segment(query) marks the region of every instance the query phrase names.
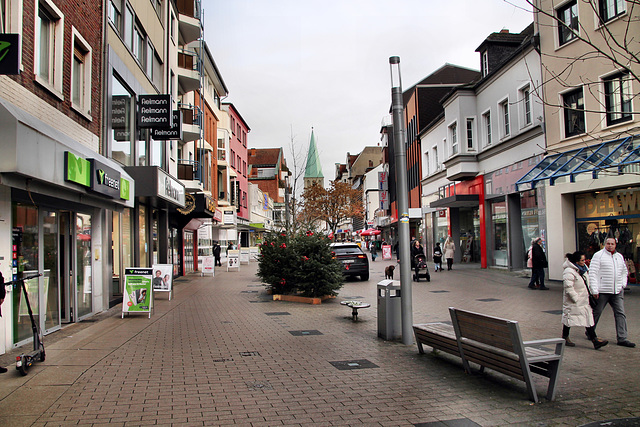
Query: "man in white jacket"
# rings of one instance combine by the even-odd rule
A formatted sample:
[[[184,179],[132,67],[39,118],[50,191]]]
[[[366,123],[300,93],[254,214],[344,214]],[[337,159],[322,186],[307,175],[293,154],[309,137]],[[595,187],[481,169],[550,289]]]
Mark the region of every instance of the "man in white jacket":
[[[611,305],[614,315],[618,345],[628,347],[635,347],[635,343],[630,342],[627,337],[627,329],[626,318],[624,310],[624,288],[627,284],[628,274],[627,268],[623,257],[620,253],[616,252],[616,239],[612,237],[608,237],[605,242],[605,248],[595,253],[592,258],[589,268],[589,285],[591,292],[598,301],[597,305],[593,310],[594,320],[596,325],[607,303]]]

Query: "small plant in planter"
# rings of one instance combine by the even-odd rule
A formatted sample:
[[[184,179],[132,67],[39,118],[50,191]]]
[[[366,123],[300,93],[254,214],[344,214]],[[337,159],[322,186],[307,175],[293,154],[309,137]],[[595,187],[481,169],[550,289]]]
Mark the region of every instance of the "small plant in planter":
[[[322,235],[307,232],[290,236],[272,233],[266,237],[260,248],[258,272],[257,274],[274,294],[281,294],[296,295],[313,298],[327,296],[335,296],[342,285],[343,280],[341,264],[333,258],[329,245],[330,241]]]

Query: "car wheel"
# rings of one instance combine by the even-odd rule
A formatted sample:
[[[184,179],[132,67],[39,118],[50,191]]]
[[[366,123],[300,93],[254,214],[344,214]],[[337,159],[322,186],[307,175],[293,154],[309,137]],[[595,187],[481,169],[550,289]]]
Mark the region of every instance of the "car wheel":
[[[361,277],[360,275],[362,281],[366,281],[369,280],[369,274],[367,271],[367,273],[361,274]]]

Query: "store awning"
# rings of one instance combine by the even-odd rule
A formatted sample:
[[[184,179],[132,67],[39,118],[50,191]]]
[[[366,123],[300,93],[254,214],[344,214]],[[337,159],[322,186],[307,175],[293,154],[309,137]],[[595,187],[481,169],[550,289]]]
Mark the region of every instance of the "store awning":
[[[479,194],[464,194],[462,195],[455,195],[448,197],[442,198],[430,203],[430,208],[444,208],[448,207],[452,208],[469,207],[475,207],[479,206]]]
[[[549,179],[549,185],[553,186],[558,179],[564,179],[574,183],[578,175],[585,174],[585,178],[596,179],[602,173],[609,175],[621,175],[627,173],[640,171],[640,134],[605,142],[600,144],[550,155],[546,157],[516,183],[516,191],[532,190],[539,182]]]

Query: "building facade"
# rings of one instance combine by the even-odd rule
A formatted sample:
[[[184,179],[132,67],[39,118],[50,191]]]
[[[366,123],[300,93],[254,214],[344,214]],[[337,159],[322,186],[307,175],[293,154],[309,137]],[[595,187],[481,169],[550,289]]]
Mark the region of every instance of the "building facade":
[[[547,156],[533,170],[519,181],[518,187],[523,190],[543,188],[546,195],[547,217],[556,219],[548,222],[548,236],[549,274],[552,279],[561,279],[563,254],[581,249],[589,258],[602,247],[607,236],[618,238],[618,251],[637,268],[640,252],[640,187],[638,183],[640,138],[638,132],[640,103],[636,95],[640,87],[640,67],[636,54],[640,49],[638,11],[633,2],[600,0],[589,2],[568,1],[554,2],[544,0],[535,2],[535,26],[539,34],[542,69]],[[578,65],[573,58],[584,58]]]

